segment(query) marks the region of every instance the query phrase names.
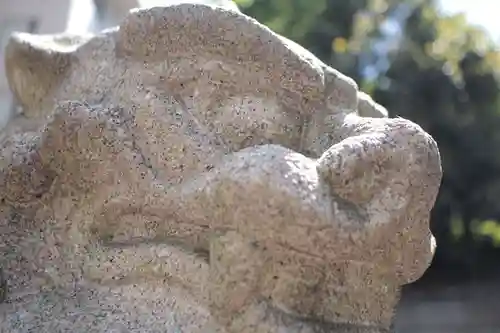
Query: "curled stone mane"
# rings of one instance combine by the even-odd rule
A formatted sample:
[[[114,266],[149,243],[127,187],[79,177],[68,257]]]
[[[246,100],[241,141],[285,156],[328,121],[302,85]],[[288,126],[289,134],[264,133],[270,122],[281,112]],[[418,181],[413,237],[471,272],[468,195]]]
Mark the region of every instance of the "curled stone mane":
[[[90,36],[13,34],[6,48],[6,66],[9,85],[24,110],[0,132],[0,281],[0,297],[8,290],[0,307],[0,331],[30,332],[75,331],[278,333],[331,332],[389,332],[400,286],[418,279],[427,268],[433,255],[433,238],[429,230],[429,213],[435,201],[441,178],[440,156],[435,141],[417,125],[405,119],[388,119],[386,110],[359,89],[353,80],[321,62],[310,52],[233,8],[186,3],[131,11],[118,27]],[[17,320],[19,308],[27,313],[21,325]]]

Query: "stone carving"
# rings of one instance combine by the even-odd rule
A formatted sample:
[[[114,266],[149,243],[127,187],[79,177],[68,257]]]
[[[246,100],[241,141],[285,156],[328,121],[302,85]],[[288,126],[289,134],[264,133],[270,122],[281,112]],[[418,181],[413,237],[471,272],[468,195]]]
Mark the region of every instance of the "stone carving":
[[[6,332],[48,331],[149,332],[388,332],[400,286],[420,278],[433,256],[433,239],[428,227],[429,212],[435,200],[441,176],[440,158],[435,141],[418,126],[404,119],[387,119],[385,110],[360,91],[352,80],[322,63],[306,50],[235,10],[198,4],[182,4],[132,11],[118,27],[94,36],[41,36],[19,33],[12,36],[6,50],[6,66],[10,87],[25,110],[2,132],[0,168],[1,262],[9,290],[6,302],[0,305],[0,328]]]

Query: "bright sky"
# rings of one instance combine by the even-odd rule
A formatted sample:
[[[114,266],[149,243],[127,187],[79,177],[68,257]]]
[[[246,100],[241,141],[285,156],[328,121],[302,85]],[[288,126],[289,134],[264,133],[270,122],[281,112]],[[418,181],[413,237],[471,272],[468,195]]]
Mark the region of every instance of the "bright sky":
[[[500,1],[496,0],[439,0],[444,11],[450,13],[465,12],[470,22],[476,25],[483,26],[491,35],[495,41],[500,41],[500,18],[498,18],[500,11]],[[75,33],[80,33],[85,32],[89,25],[92,15],[92,7],[89,0],[72,0],[72,11],[68,25],[68,31]],[[161,3],[161,0],[150,1],[150,2]],[[167,0],[164,3],[172,2]],[[140,2],[148,2],[143,0]]]
[[[500,1],[496,0],[440,0],[442,8],[445,12],[454,13],[465,12],[470,23],[481,26],[487,30],[495,41],[500,41],[500,19],[498,16],[500,12]]]

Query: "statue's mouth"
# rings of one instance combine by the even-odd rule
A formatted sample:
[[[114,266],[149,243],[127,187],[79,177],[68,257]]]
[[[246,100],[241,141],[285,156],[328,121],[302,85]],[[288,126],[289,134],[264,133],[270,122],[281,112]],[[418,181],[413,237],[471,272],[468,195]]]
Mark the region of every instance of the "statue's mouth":
[[[203,290],[203,281],[202,276],[208,275],[208,254],[206,250],[190,247],[185,243],[175,239],[155,238],[151,239],[141,238],[135,238],[128,241],[103,241],[98,253],[91,255],[85,269],[86,276],[89,280],[103,284],[133,284],[142,281],[155,281],[164,282],[173,287],[177,286],[191,290]],[[185,276],[199,277],[192,280]],[[195,294],[201,295],[201,291]]]
[[[323,333],[335,333],[339,332],[346,333],[388,333],[392,332],[391,329],[375,324],[368,323],[338,322],[327,322],[323,320],[299,317],[281,310],[269,303],[264,302],[248,311],[251,312],[265,312],[267,320],[271,321],[285,331],[289,331],[287,329],[293,328],[299,331],[301,327],[307,328],[306,332]]]

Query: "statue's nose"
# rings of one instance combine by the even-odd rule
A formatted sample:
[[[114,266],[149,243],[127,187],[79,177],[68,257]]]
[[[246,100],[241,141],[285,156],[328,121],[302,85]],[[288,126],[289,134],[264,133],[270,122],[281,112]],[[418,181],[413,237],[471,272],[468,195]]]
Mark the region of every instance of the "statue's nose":
[[[362,236],[366,251],[372,251],[368,256],[371,261],[392,268],[398,279],[405,283],[415,280],[423,273],[432,257],[432,238],[428,226],[430,208],[437,194],[441,173],[440,161],[436,143],[418,126],[402,119],[372,119],[353,116],[343,124],[341,130],[349,134],[347,138],[329,148],[317,162],[317,169],[321,178],[329,187],[333,196],[349,203],[359,215],[363,216],[364,223],[346,225],[345,229]]]

